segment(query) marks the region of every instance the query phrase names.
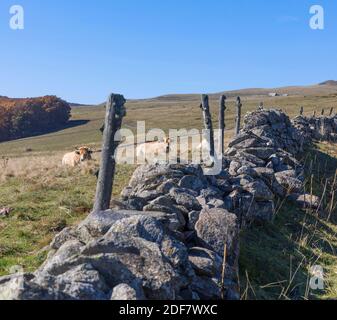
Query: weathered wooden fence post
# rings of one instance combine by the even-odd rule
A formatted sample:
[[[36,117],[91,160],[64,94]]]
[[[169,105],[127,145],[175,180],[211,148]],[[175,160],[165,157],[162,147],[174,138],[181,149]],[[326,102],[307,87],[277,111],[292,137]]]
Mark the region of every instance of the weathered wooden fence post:
[[[115,152],[120,141],[115,141],[115,136],[117,132],[121,127],[123,118],[126,114],[124,106],[126,101],[122,95],[111,94],[108,99],[106,106],[106,113],[103,137],[102,155],[99,174],[98,178],[94,208],[94,212],[104,211],[110,208],[114,178],[115,168],[116,165]]]
[[[333,106],[330,110],[330,112],[329,116],[331,117],[332,116],[334,111],[334,107]]]
[[[201,108],[203,112],[204,123],[206,131],[209,132],[210,139],[209,142],[208,140],[209,144],[210,155],[213,159],[215,155],[214,138],[214,134],[212,120],[209,105],[209,99],[208,95],[202,95],[202,99]]]
[[[241,118],[242,106],[241,99],[242,98],[238,97],[237,98],[236,104],[237,108],[236,125],[235,130],[235,134],[236,136],[239,135],[241,127]]]
[[[227,96],[223,95],[220,97],[219,116],[219,125],[220,135],[219,137],[220,149],[221,147],[220,151],[223,156],[224,152],[224,135],[226,126],[225,121],[226,102],[226,97]]]

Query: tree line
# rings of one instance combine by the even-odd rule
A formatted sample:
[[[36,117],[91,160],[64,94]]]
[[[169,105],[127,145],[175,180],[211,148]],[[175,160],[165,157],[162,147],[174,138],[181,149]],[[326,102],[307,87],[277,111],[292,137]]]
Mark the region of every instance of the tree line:
[[[69,120],[71,112],[71,107],[67,102],[55,96],[44,96],[46,97],[21,99],[13,99],[5,97],[0,97],[0,142],[27,137],[31,135],[45,132],[65,125]]]

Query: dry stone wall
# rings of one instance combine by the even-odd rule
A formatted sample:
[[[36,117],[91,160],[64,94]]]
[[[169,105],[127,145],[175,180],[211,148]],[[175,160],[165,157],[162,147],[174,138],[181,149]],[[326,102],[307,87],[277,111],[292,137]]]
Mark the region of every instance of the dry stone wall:
[[[247,114],[240,134],[231,141],[223,159],[223,171],[217,176],[205,176],[202,167],[197,165],[147,165],[138,167],[128,185],[122,192],[122,201],[115,209],[92,214],[76,228],[65,228],[50,244],[51,251],[46,261],[35,273],[0,278],[0,298],[17,299],[111,299],[115,300],[158,299],[240,299],[238,282],[239,232],[253,223],[271,222],[274,216],[276,199],[287,197],[301,206],[308,205],[308,196],[303,194],[304,171],[302,165],[296,158],[315,135],[308,129],[307,120],[295,118],[294,125],[285,114],[277,110],[263,110]],[[336,133],[335,118],[332,127],[329,138]],[[311,206],[316,206],[319,202],[316,197],[309,202]]]
[[[310,143],[311,140],[337,142],[337,115],[330,116],[310,117],[301,116],[297,117],[293,120],[293,125],[301,132],[302,136],[304,136],[307,143]]]

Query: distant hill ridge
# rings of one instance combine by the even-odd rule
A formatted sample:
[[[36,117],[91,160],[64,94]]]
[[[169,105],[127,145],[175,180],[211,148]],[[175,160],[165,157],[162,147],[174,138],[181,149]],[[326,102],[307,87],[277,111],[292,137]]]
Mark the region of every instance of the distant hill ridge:
[[[218,92],[214,93],[209,93],[210,99],[217,99],[221,95],[225,95],[229,98],[236,98],[237,96],[246,97],[267,96],[271,93],[285,94],[290,95],[302,95],[306,96],[311,95],[321,95],[336,94],[336,89],[333,87],[337,87],[337,80],[328,80],[318,84],[305,86],[291,86],[275,88],[248,88]],[[206,92],[194,93],[168,94],[159,96],[140,99],[127,99],[130,101],[161,101],[165,102],[180,101],[186,101],[199,100],[201,94]],[[14,104],[18,102],[23,103],[33,99],[31,98],[11,98],[0,95],[0,103],[7,104],[7,105]],[[91,106],[91,104],[77,103],[68,102],[70,107],[87,106]],[[101,106],[106,105],[104,101],[96,106]],[[36,100],[41,98],[32,98]]]
[[[298,96],[325,95],[336,94],[337,81],[333,80],[330,80],[317,84],[305,86],[291,86],[275,88],[250,88],[233,90],[214,93],[210,93],[209,95],[211,99],[217,99],[221,95],[226,95],[228,99],[238,97],[236,96],[247,97],[262,97],[267,96],[271,93],[277,93],[281,95],[285,94],[293,96]],[[141,99],[145,101],[147,100],[156,101],[165,101],[169,102],[174,101],[183,101],[200,100],[200,93],[196,93],[192,94],[172,94],[164,95],[148,99]]]
[[[337,81],[335,80],[330,80],[323,82],[318,85],[330,85],[337,86]]]

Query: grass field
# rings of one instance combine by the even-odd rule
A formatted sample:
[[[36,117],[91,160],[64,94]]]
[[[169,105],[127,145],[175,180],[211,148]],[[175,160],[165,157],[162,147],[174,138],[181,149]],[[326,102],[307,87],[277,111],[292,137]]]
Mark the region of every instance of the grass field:
[[[47,253],[45,249],[54,235],[67,226],[76,224],[88,214],[92,207],[96,184],[93,172],[98,167],[99,155],[95,154],[96,159],[91,163],[80,168],[68,169],[61,168],[61,160],[64,152],[73,150],[74,146],[87,145],[99,149],[101,141],[100,129],[104,116],[104,106],[77,106],[72,108],[72,121],[86,121],[85,124],[41,136],[33,137],[0,144],[0,207],[12,207],[13,211],[8,218],[0,219],[0,275],[8,273],[12,265],[22,265],[26,271],[34,270],[44,259]],[[242,234],[240,281],[243,299],[252,299],[259,298],[272,299],[276,298],[287,299],[303,297],[310,298],[337,298],[337,260],[336,256],[337,240],[336,212],[334,211],[330,220],[313,212],[304,212],[287,203],[282,205],[273,224],[262,226],[255,226]],[[159,128],[164,130],[186,128],[202,128],[202,116],[199,106],[199,97],[194,95],[186,96],[171,96],[148,100],[128,101],[127,106],[128,113],[123,126],[135,131],[137,120],[145,121],[148,129]],[[313,91],[313,94],[271,98],[265,96],[249,95],[243,96],[243,112],[254,111],[262,100],[266,108],[275,106],[285,111],[292,117],[298,115],[300,107],[304,105],[306,114],[312,114],[315,109],[318,113],[323,108],[329,109],[337,104],[337,97],[335,93]],[[330,184],[336,167],[337,149],[335,145],[322,145],[308,151],[309,158],[315,158],[314,185],[317,194],[322,194],[324,187],[324,179],[329,178]],[[308,270],[315,261],[326,268],[329,285],[324,292],[307,293]],[[119,165],[117,169],[113,196],[118,197],[122,188],[126,185],[135,167]],[[231,138],[233,134],[235,111],[235,98],[231,97],[227,104],[226,121],[227,125],[226,138]],[[211,96],[211,105],[215,127],[217,127],[218,97]],[[318,163],[328,163],[324,166],[317,169]],[[8,157],[10,162],[1,161],[2,157]]]
[[[57,132],[44,135],[0,144],[0,155],[15,156],[20,156],[25,153],[25,149],[32,149],[34,154],[50,154],[50,152],[72,150],[75,146],[84,145],[89,145],[95,147],[99,147],[101,142],[101,135],[98,129],[102,126],[105,113],[104,106],[78,106],[72,108],[72,121],[89,121],[84,125],[70,128]],[[146,121],[146,126],[148,129],[157,128],[165,130],[166,132],[170,129],[192,128],[201,129],[203,125],[202,114],[199,107],[200,103],[200,97],[196,95],[190,95],[188,96],[175,96],[171,97],[146,100],[129,101],[126,105],[128,113],[124,121],[124,127],[136,131],[137,125],[137,121]],[[311,115],[315,109],[319,114],[324,107],[327,111],[337,105],[337,93],[329,93],[331,94],[309,95],[297,95],[286,97],[281,97],[271,98],[267,96],[243,96],[243,113],[255,110],[262,100],[266,108],[271,107],[275,107],[283,110],[292,117],[297,116],[302,105],[305,109],[305,114]],[[227,130],[226,134],[228,138],[232,136],[232,129],[234,128],[235,110],[235,98],[230,98],[227,102],[226,120]],[[214,127],[217,128],[219,96],[211,96],[210,100],[211,110],[213,115]]]

